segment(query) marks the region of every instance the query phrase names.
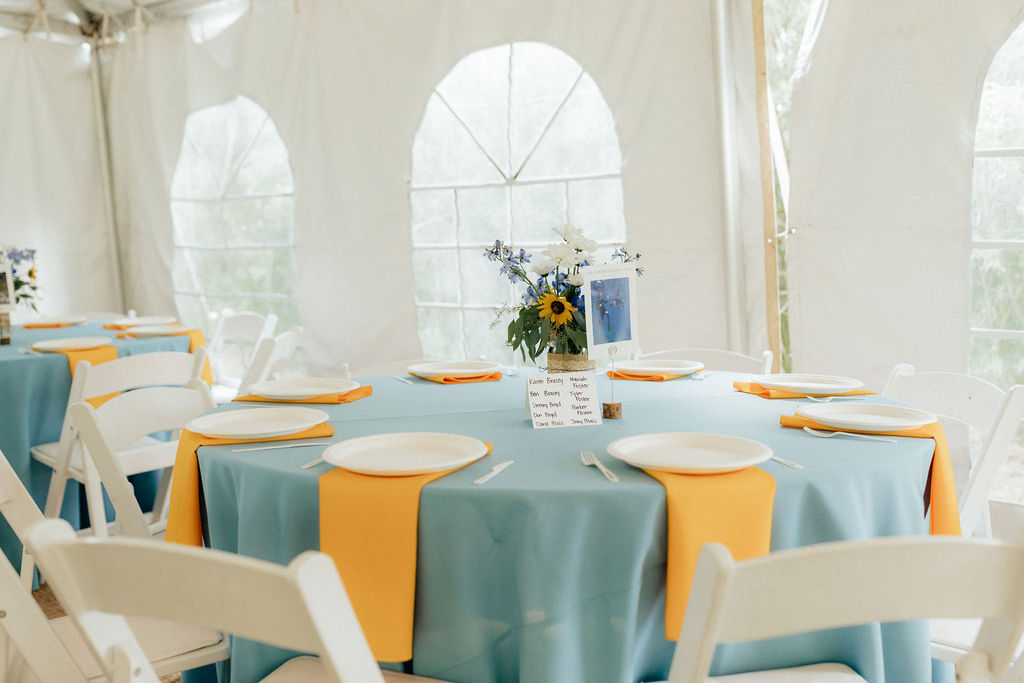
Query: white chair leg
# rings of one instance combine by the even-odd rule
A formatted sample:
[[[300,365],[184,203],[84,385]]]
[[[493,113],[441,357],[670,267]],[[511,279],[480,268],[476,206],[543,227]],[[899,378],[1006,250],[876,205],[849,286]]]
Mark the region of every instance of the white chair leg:
[[[108,532],[106,513],[103,498],[103,492],[101,480],[93,464],[87,459],[85,465],[85,490],[92,534],[98,537],[108,537]]]
[[[60,473],[54,470],[51,475],[49,487],[44,509],[44,516],[50,518],[59,518],[66,489],[67,481],[66,473]]]
[[[161,521],[166,515],[169,502],[169,494],[173,471],[173,467],[163,468],[156,492],[152,509],[151,519],[151,523]]]

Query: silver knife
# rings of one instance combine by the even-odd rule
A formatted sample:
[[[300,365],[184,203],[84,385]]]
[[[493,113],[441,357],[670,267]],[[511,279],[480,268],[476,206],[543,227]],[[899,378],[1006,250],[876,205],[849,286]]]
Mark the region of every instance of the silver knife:
[[[479,485],[489,480],[514,463],[514,460],[509,460],[498,464],[491,468],[491,470],[487,473],[473,481],[473,484]]]

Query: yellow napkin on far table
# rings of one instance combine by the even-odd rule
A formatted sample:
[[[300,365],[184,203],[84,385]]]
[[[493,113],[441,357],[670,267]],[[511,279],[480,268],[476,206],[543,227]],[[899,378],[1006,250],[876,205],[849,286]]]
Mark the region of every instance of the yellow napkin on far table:
[[[412,658],[413,623],[415,599],[418,517],[420,491],[424,485],[461,468],[425,474],[394,477],[366,475],[336,468],[319,477],[320,522],[320,550],[333,558],[364,633],[377,660],[389,662],[406,661]]]
[[[44,329],[68,327],[77,323],[61,322],[56,323],[27,323],[22,325],[23,329]]]
[[[77,364],[81,360],[85,360],[94,366],[106,362],[117,359],[118,355],[117,348],[111,345],[103,345],[94,348],[79,350],[59,350],[58,352],[64,354],[68,359],[72,376],[73,378]],[[118,392],[105,395],[85,398],[85,400],[96,408],[120,393]]]
[[[616,380],[653,381],[660,382],[675,379],[686,375],[681,374],[659,373],[635,373],[627,371],[618,370],[614,371],[609,370],[606,373],[609,378]]]
[[[809,396],[817,397],[822,396],[848,396],[876,394],[876,392],[861,389],[853,390],[839,394],[810,394],[777,389],[770,389],[754,382],[748,382],[734,381],[732,386],[739,391],[759,396],[763,398],[774,399],[805,398]]]
[[[190,339],[189,349],[189,353],[193,353],[196,348],[207,346],[202,330],[195,328],[184,328],[180,331],[165,336],[181,336],[188,335]],[[214,382],[209,356],[205,361],[201,377],[205,381],[212,386]],[[138,338],[128,327],[128,331],[117,333],[117,338]],[[123,326],[111,325],[103,325],[110,329],[124,328]]]
[[[749,467],[739,471],[718,474],[692,475],[643,470],[662,484],[666,490],[668,521],[665,630],[666,638],[674,641],[678,639],[701,546],[710,542],[723,543],[737,560],[763,555],[770,551],[773,506],[776,483],[772,476],[758,467]]]
[[[334,431],[332,426],[324,422],[301,432],[278,437],[259,439],[231,439],[208,437],[183,428],[180,435],[173,472],[168,518],[165,537],[165,541],[197,546],[203,546],[202,527],[202,512],[200,508],[200,478],[197,451],[201,446],[263,442],[268,442],[333,436]]]
[[[444,384],[452,384],[497,381],[502,378],[502,372],[495,372],[490,374],[470,377],[452,377],[443,375],[431,376],[418,375],[411,373],[422,379]]]
[[[372,386],[366,385],[346,392],[338,393],[329,393],[302,399],[272,399],[253,394],[237,397],[232,401],[287,403],[328,404],[339,404],[350,403],[371,395],[373,391]]]
[[[837,430],[800,415],[780,415],[780,424],[785,427],[800,428],[807,427],[829,431],[843,431],[869,434],[934,439],[935,448],[929,473],[929,481],[926,487],[927,500],[926,509],[931,508],[930,531],[932,535],[960,535],[961,531],[955,485],[948,446],[941,424],[937,421],[915,429],[892,431]]]

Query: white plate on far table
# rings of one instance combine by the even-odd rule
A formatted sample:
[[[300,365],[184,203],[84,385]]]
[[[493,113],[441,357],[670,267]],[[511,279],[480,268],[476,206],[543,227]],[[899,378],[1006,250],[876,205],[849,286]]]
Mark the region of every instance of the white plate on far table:
[[[863,381],[850,378],[822,375],[787,373],[765,375],[754,379],[753,381],[768,389],[776,389],[809,394],[832,395],[844,394],[863,387]]]
[[[768,460],[772,455],[771,448],[760,442],[735,436],[707,433],[683,432],[671,432],[638,435],[615,440],[607,446],[607,453],[635,467],[673,473],[696,474],[711,474],[737,471]]]
[[[63,325],[68,326],[82,324],[87,321],[87,316],[66,316],[64,317],[45,317],[26,322],[26,325],[53,326],[58,326]]]
[[[247,393],[254,394],[264,398],[276,400],[299,400],[327,394],[345,393],[357,388],[361,385],[353,380],[337,378],[286,378],[256,383],[250,386]]]
[[[129,317],[113,320],[108,324],[124,327],[132,327],[152,325],[164,325],[176,322],[178,320],[173,316],[142,316],[140,317]]]
[[[404,476],[442,471],[465,465],[487,455],[487,445],[480,440],[463,435],[425,432],[378,434],[350,439],[329,446],[323,453],[323,458],[326,462],[356,473],[381,476]]]
[[[108,344],[112,342],[112,337],[99,336],[97,337],[74,337],[43,340],[33,343],[30,347],[36,351],[47,352],[55,352],[77,350],[85,350]]]
[[[163,324],[161,325],[146,325],[134,327],[127,330],[128,334],[138,337],[156,337],[181,335],[188,332],[192,328],[178,324]]]
[[[914,429],[935,422],[938,418],[933,414],[912,408],[888,404],[843,402],[845,403],[824,403],[801,405],[797,408],[797,413],[830,428],[869,431],[896,431]]]
[[[419,377],[432,377],[445,376],[455,378],[461,378],[474,377],[492,374],[500,369],[499,363],[480,361],[466,361],[462,362],[450,361],[434,361],[414,364],[408,368],[408,373]]]
[[[696,361],[661,359],[657,360],[637,360],[618,362],[614,364],[614,369],[636,375],[658,375],[662,374],[689,375],[704,369],[704,364]]]
[[[326,421],[329,415],[322,410],[295,406],[275,406],[267,407],[235,410],[206,414],[192,420],[185,426],[188,430],[209,437],[235,439],[250,439],[269,438],[298,433]]]

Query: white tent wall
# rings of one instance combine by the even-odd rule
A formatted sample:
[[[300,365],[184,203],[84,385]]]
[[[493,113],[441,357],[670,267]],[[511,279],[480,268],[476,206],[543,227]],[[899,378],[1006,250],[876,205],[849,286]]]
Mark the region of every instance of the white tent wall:
[[[970,305],[969,268],[971,196],[974,133],[981,90],[992,57],[1022,18],[1021,0],[995,0],[991,2],[863,0],[859,2],[819,2],[817,35],[803,72],[794,85],[791,122],[791,227],[797,231],[788,244],[790,333],[794,370],[856,376],[879,388],[895,362],[911,362],[923,369],[967,370]]]
[[[126,257],[125,289],[128,305],[146,312],[171,311],[172,226],[168,195],[186,117],[192,111],[245,94],[269,112],[289,151],[294,176],[300,313],[307,332],[307,365],[316,373],[332,372],[341,363],[416,356],[419,352],[414,305],[408,195],[412,142],[432,89],[461,58],[476,50],[515,41],[545,41],[572,56],[593,76],[615,116],[623,157],[624,200],[630,248],[643,254],[647,275],[641,280],[640,333],[644,347],[676,345],[728,346],[721,127],[716,89],[711,5],[703,1],[579,2],[575,0],[527,0],[481,3],[477,0],[377,2],[303,2],[295,14],[292,2],[258,1],[244,18],[208,43],[194,44],[184,21],[155,25],[112,53],[109,68],[109,113],[119,221]],[[737,142],[736,222],[739,227],[740,351],[764,347],[764,287],[749,4],[730,1],[734,44],[726,49],[741,72],[734,83],[726,83],[739,113],[729,121]]]
[[[16,34],[0,39],[0,93],[0,147],[4,152],[0,157],[0,244],[11,244],[20,248],[38,248],[36,261],[40,284],[40,312],[50,314],[121,309],[116,257],[104,207],[104,192],[88,49],[79,44],[50,41],[40,37]]]

